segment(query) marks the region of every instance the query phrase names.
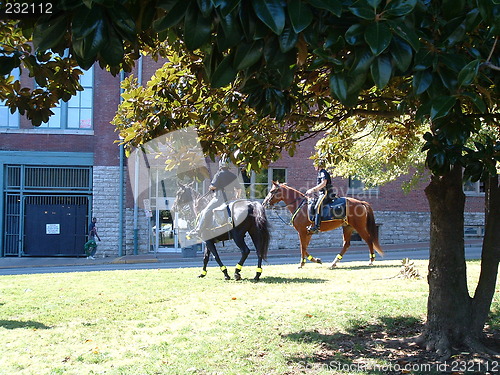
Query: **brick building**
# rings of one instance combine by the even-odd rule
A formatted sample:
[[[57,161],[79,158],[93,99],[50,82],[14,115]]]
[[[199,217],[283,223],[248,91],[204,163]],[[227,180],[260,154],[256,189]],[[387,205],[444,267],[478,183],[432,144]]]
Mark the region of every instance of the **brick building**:
[[[162,168],[151,165],[135,174],[129,173],[128,162],[117,142],[118,136],[111,122],[120,100],[120,77],[114,77],[96,67],[86,72],[81,80],[84,91],[54,110],[55,114],[48,123],[36,128],[20,115],[10,113],[0,102],[0,177],[2,192],[0,199],[0,256],[83,256],[88,225],[92,217],[98,217],[97,227],[103,242],[99,244],[97,256],[112,256],[143,253],[151,251],[178,251],[186,242],[169,210],[174,194],[169,177],[158,174]],[[429,240],[429,210],[422,186],[407,194],[402,192],[400,181],[367,191],[360,188],[358,181],[336,179],[334,183],[340,194],[363,198],[373,205],[382,243],[414,242]],[[252,197],[261,198],[272,179],[286,181],[292,186],[304,190],[314,185],[316,173],[309,158],[313,151],[315,141],[311,139],[300,145],[294,157],[284,156],[267,170],[250,176]],[[466,235],[481,235],[484,218],[484,195],[479,184],[469,184],[466,188],[468,196],[466,210]],[[271,248],[298,247],[298,241],[295,231],[289,227],[272,211],[268,215],[273,227]],[[310,247],[338,246],[342,243],[340,230],[314,237]],[[146,82],[160,65],[144,58],[139,63],[134,73],[141,82]],[[142,197],[134,199],[131,187],[139,183],[145,186]],[[23,86],[33,87],[34,83],[27,77],[21,76],[20,80]],[[287,213],[281,210],[279,214],[286,221]]]

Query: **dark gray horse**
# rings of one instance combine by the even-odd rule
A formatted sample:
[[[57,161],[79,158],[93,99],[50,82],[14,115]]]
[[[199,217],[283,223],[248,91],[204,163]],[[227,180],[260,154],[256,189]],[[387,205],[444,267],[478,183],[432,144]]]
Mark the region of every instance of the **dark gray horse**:
[[[246,244],[244,239],[246,234],[249,234],[255,247],[258,258],[257,272],[253,280],[258,281],[262,273],[262,260],[266,260],[267,256],[270,239],[269,225],[264,208],[258,201],[239,200],[232,203],[230,201],[231,213],[231,218],[234,225],[230,225],[226,224],[227,230],[214,238],[204,239],[205,245],[205,250],[203,264],[203,270],[199,277],[205,277],[207,273],[207,265],[209,261],[210,254],[212,254],[223,272],[226,280],[230,279],[227,269],[222,262],[218,254],[215,244],[222,241],[233,240],[240,250],[242,254],[240,260],[236,266],[234,277],[237,280],[241,280],[241,276],[240,272],[250,252],[250,250]],[[192,214],[197,217],[201,211],[206,205],[209,197],[201,195],[189,185],[184,185],[180,184],[173,207],[173,211],[180,211],[183,207],[188,206]]]

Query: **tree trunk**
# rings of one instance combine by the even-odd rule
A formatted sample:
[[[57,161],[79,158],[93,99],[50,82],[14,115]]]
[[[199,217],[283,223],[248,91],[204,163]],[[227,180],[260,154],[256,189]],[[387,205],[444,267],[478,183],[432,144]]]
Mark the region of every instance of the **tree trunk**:
[[[488,184],[486,225],[483,248],[480,279],[473,299],[469,296],[466,279],[466,267],[464,245],[464,210],[465,198],[462,188],[462,169],[457,166],[447,175],[440,177],[433,176],[431,182],[425,191],[430,206],[431,216],[429,272],[428,276],[429,290],[427,320],[424,331],[417,341],[428,350],[435,350],[444,360],[450,356],[453,347],[463,347],[476,352],[488,351],[480,342],[495,290],[500,254],[500,189],[498,185],[498,177],[491,179]]]
[[[472,331],[476,338],[481,338],[484,326],[489,313],[492,300],[495,292],[500,254],[500,191],[498,175],[490,178],[486,184],[486,216],[485,231],[481,261],[481,272],[479,281],[474,295],[472,315]]]
[[[461,345],[467,340],[470,328],[472,301],[468,293],[466,278],[466,268],[464,246],[464,213],[465,197],[462,187],[462,174],[461,167],[455,166],[450,172],[441,177],[433,176],[430,183],[425,191],[430,207],[431,217],[430,240],[430,254],[428,274],[429,293],[428,302],[427,322],[423,332],[418,341],[429,350],[435,350],[442,358],[448,358],[451,354],[451,348],[456,345]]]

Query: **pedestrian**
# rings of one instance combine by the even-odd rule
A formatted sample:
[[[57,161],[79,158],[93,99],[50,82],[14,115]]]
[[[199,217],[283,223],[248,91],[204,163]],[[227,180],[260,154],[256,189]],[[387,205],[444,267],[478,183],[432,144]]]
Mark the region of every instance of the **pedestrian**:
[[[97,218],[93,217],[91,223],[89,224],[88,239],[84,246],[84,249],[87,256],[87,259],[95,259],[94,255],[95,255],[97,248],[97,244],[95,240],[96,236],[99,242],[101,240],[98,234],[96,225],[97,221]]]

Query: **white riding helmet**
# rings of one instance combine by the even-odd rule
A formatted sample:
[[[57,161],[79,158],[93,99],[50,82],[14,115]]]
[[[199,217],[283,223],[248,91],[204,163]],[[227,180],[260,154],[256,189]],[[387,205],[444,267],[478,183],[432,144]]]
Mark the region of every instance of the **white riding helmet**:
[[[219,168],[229,168],[229,160],[227,156],[228,155],[223,155],[220,160],[219,163]]]

